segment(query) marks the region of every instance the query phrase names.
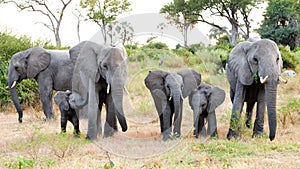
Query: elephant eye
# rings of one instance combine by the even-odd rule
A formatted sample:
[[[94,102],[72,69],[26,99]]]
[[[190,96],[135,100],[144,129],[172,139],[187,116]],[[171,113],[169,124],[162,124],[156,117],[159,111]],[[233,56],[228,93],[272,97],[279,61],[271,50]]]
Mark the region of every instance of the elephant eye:
[[[258,63],[256,62],[258,62],[257,58],[253,58],[254,62]]]
[[[277,65],[279,61],[279,57],[277,57],[276,61]]]
[[[106,70],[107,68],[107,63],[104,63],[103,66]]]

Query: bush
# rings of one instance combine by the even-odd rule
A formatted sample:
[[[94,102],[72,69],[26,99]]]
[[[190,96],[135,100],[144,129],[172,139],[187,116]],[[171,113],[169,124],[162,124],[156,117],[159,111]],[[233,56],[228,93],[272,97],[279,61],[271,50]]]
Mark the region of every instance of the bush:
[[[144,49],[146,48],[151,49],[168,49],[168,47],[165,43],[159,42],[152,42],[154,43],[149,43],[141,47]]]
[[[278,46],[280,51],[283,62],[283,68],[293,68],[291,69],[297,68],[295,67],[299,64],[299,60],[296,57],[295,53],[291,52],[290,48],[288,47],[290,46],[286,46],[280,45]]]

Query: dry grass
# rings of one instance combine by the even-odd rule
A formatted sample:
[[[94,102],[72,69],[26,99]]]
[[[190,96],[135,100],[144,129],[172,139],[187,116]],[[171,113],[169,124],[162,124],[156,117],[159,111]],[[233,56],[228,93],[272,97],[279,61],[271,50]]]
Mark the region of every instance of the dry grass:
[[[219,139],[196,139],[192,137],[192,113],[186,99],[184,103],[184,115],[182,127],[182,138],[166,142],[161,141],[158,117],[150,93],[144,84],[143,79],[148,72],[147,63],[129,63],[129,75],[127,87],[130,94],[125,96],[125,109],[129,127],[128,131],[124,133],[120,132],[113,137],[104,139],[100,137],[96,142],[89,142],[84,139],[87,129],[87,120],[80,120],[80,128],[82,133],[79,139],[72,136],[73,129],[69,122],[66,135],[60,135],[60,119],[57,107],[55,109],[57,113],[54,121],[48,122],[43,121],[44,116],[40,107],[35,108],[29,107],[25,109],[23,124],[18,123],[14,107],[9,107],[6,112],[0,113],[0,126],[1,130],[0,137],[0,168],[46,168],[299,168],[300,164],[300,124],[299,120],[294,120],[294,125],[288,121],[284,128],[279,119],[276,139],[271,143],[266,136],[258,138],[251,138],[252,131],[243,127],[242,138],[238,140],[227,141],[226,136],[228,129],[231,107],[228,91],[228,84],[225,75],[218,75],[214,76],[202,75],[203,80],[224,89],[227,93],[225,101],[216,111],[218,123]],[[288,84],[279,86],[278,93],[278,109],[291,102],[291,98],[298,99],[300,90],[298,84],[300,77],[290,79]],[[296,111],[287,115],[295,119],[300,119],[300,113]],[[264,129],[268,134],[268,124],[266,120]],[[170,69],[163,66],[165,70]],[[177,70],[175,67],[170,70]],[[105,116],[103,112],[103,120]]]

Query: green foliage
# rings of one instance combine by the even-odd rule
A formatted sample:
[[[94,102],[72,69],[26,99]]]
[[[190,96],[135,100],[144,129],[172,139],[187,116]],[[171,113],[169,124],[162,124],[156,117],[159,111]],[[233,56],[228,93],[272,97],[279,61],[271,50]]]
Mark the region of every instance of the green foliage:
[[[287,104],[281,107],[278,111],[279,113],[280,111],[279,118],[280,122],[282,123],[283,127],[287,127],[287,124],[296,124],[294,123],[300,120],[300,119],[295,119],[295,117],[299,117],[296,115],[300,115],[299,106],[300,108],[300,99],[291,99]]]
[[[279,45],[279,49],[282,57],[283,63],[283,68],[296,68],[296,67],[299,63],[300,60],[296,58],[295,53],[294,53],[290,50],[289,46],[285,46]]]
[[[143,49],[147,48],[152,49],[166,49],[167,51],[168,47],[167,44],[166,44],[162,42],[153,42],[149,43],[141,47]]]
[[[34,167],[34,161],[32,160],[28,160],[26,159],[22,156],[18,156],[16,161],[12,162],[6,162],[5,165],[7,168],[12,169],[27,169],[27,168],[29,169]]]
[[[92,0],[80,0],[80,6],[88,11],[87,15],[88,19],[96,23],[101,29],[105,44],[107,41],[107,37],[108,31],[106,30],[109,24],[114,22],[115,21],[116,21],[117,16],[125,12],[130,10],[130,2],[127,0],[106,0],[102,1]]]
[[[300,16],[299,12],[300,8],[300,2],[297,0],[270,0],[269,4],[264,15],[264,20],[262,26],[258,29],[258,33],[260,34],[262,38],[268,38],[274,40],[277,44],[288,45],[293,49],[294,49],[296,44],[295,43],[296,37],[300,32],[300,23],[299,25]]]

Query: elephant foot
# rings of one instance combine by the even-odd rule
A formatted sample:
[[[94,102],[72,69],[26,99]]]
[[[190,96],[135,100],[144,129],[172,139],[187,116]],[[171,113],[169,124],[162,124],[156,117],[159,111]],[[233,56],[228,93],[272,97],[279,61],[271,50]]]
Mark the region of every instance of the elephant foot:
[[[163,141],[167,141],[172,139],[171,138],[170,134],[165,135],[164,133],[163,137]]]
[[[174,132],[173,137],[174,138],[179,138],[181,134],[178,132]]]
[[[235,131],[231,129],[229,129],[227,136],[228,141],[229,140],[234,137],[236,140],[239,136],[240,137],[238,132]]]
[[[18,118],[19,123],[22,123],[22,118]]]
[[[248,119],[245,123],[246,127],[250,129],[252,128],[252,124],[250,120],[249,122]]]
[[[104,130],[104,136],[103,137],[105,138],[110,137],[114,135],[114,133],[118,131],[117,128],[112,127],[106,122],[105,121]]]
[[[88,141],[94,141],[98,139],[96,137],[92,137],[87,135],[85,139]]]
[[[80,136],[80,131],[78,130],[79,131],[75,130],[74,129],[73,135],[74,133],[74,136],[79,138]]]
[[[263,131],[254,131],[252,137],[252,138],[257,137],[266,136],[266,133]]]

